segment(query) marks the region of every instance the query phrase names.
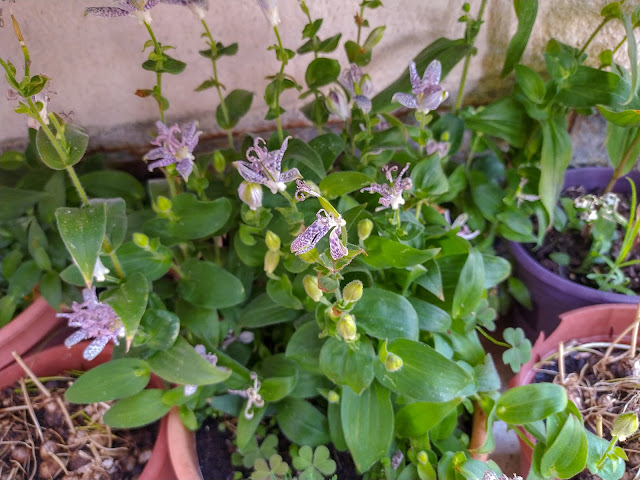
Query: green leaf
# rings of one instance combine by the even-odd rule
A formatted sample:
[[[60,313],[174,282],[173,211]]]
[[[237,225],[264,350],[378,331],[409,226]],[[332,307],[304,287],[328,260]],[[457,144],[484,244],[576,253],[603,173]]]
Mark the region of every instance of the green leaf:
[[[343,389],[341,400],[341,414],[344,436],[355,464],[359,472],[367,471],[376,462],[387,455],[393,436],[394,426],[393,408],[390,398],[390,391],[375,382],[359,396],[347,387]]]
[[[621,176],[625,175],[632,170],[640,153],[640,129],[636,128],[625,128],[612,123],[607,123],[607,131],[606,142],[607,152],[612,165],[618,174]],[[625,164],[623,167],[621,163]]]
[[[628,14],[624,14],[622,19],[627,36],[627,53],[629,58],[631,75],[631,82],[629,95],[623,104],[626,105],[632,102],[636,94],[638,87],[638,67],[637,45],[634,30],[635,26],[632,22],[631,16]]]
[[[500,75],[504,77],[512,71],[515,65],[519,62],[528,42],[537,15],[538,5],[538,0],[514,0],[514,7],[518,21],[518,27],[515,34],[511,39],[507,48],[504,65]]]
[[[437,424],[453,411],[461,401],[460,399],[454,399],[447,402],[436,403],[426,402],[417,402],[406,405],[399,410],[395,416],[395,424],[398,435],[405,437],[420,437],[425,435]]]
[[[39,286],[40,292],[47,302],[57,310],[62,302],[62,286],[60,277],[57,272],[47,272],[41,278]]]
[[[137,394],[120,400],[113,405],[105,414],[103,419],[106,424],[114,428],[135,428],[149,424],[161,418],[170,410],[171,406],[163,402],[162,398],[164,393],[163,389],[147,389]]]
[[[524,283],[519,279],[515,277],[509,277],[508,280],[507,287],[510,295],[519,303],[529,310],[533,308],[530,294],[528,289]]]
[[[133,395],[143,390],[147,385],[150,378],[150,372],[149,367],[145,361],[137,358],[120,358],[100,365],[83,374],[66,390],[65,397],[68,402],[87,404],[85,403],[104,402]]]
[[[452,306],[452,316],[455,318],[460,318],[474,311],[484,294],[484,265],[482,256],[476,249],[471,249],[469,253],[460,275],[459,281],[455,289]]]
[[[320,373],[319,358],[325,340],[318,337],[320,331],[316,321],[309,321],[299,326],[288,341],[286,348],[286,356],[296,361],[303,369],[316,373]]]
[[[343,34],[339,33],[322,41],[317,45],[318,52],[326,53],[330,53],[334,51],[338,46],[342,35]]]
[[[2,200],[0,203],[0,221],[4,222],[21,216],[24,213],[34,206],[41,198],[45,197],[45,193],[37,191],[25,190],[10,187],[0,186],[0,197]]]
[[[0,170],[11,171],[17,170],[26,165],[26,159],[24,153],[18,151],[10,150],[0,154]]]
[[[540,165],[541,174],[539,184],[539,188],[540,200],[549,214],[550,218],[550,223],[552,223],[554,208],[561,192],[564,181],[564,175],[571,159],[572,149],[571,140],[567,130],[567,125],[564,116],[555,116],[541,123],[542,128],[543,140],[541,152]]]
[[[130,276],[136,273],[142,273],[150,283],[162,277],[171,269],[173,256],[170,249],[161,245],[153,252],[142,249],[132,242],[128,242],[121,245],[117,252],[118,259],[125,273]],[[113,271],[110,259],[106,257],[103,262]]]
[[[162,61],[148,59],[142,64],[142,68],[149,71],[153,71],[157,73],[168,73],[174,75],[181,73],[186,68],[186,64],[163,53]]]
[[[141,319],[146,309],[149,293],[149,283],[142,273],[134,273],[117,287],[103,293],[100,298],[103,302],[108,303],[120,318],[125,328],[126,334],[126,338],[130,341],[134,337]]]
[[[148,221],[145,225],[145,229],[152,235],[164,238],[175,238],[185,240],[189,240],[207,237],[217,232],[224,227],[231,215],[232,207],[230,200],[224,197],[213,201],[200,201],[193,194],[185,193],[172,198],[172,212],[174,216],[171,220],[162,218],[158,218]]]
[[[529,99],[535,103],[541,103],[544,99],[546,91],[544,82],[538,73],[529,67],[522,65],[517,65],[515,68],[516,81],[521,88],[523,92]]]
[[[227,96],[224,101],[227,108],[228,116],[228,120],[225,116],[220,104],[216,109],[216,119],[220,127],[226,130],[231,129],[236,126],[240,119],[247,114],[251,107],[253,97],[253,93],[249,91],[236,89],[230,92]]]
[[[327,134],[320,135],[316,137],[309,142],[309,146],[317,153],[321,160],[325,172],[327,170],[333,165],[337,158],[345,149],[345,142],[341,137],[333,133],[325,133]]]
[[[266,294],[260,294],[245,307],[239,316],[238,320],[239,326],[246,328],[257,328],[282,323],[287,323],[293,321],[299,316],[298,312],[277,304]]]
[[[78,163],[82,158],[87,149],[89,136],[80,128],[72,124],[65,124],[64,136],[69,146],[69,151],[60,153],[51,141],[42,128],[37,131],[36,138],[36,145],[38,153],[43,162],[50,168],[56,170],[63,170]],[[54,127],[50,126],[51,131],[56,135],[56,131]]]
[[[341,408],[339,404],[335,403],[329,403],[327,410],[327,412],[331,442],[338,451],[346,451],[348,447],[344,438],[343,428],[342,430]]]
[[[130,207],[144,199],[145,195],[144,189],[140,182],[130,174],[126,172],[118,170],[103,170],[88,173],[80,176],[80,180],[86,191],[91,197],[102,198],[123,198]]]
[[[362,297],[351,312],[355,317],[357,325],[369,335],[375,338],[386,339],[404,338],[417,339],[419,331],[417,314],[407,299],[395,293],[377,288],[365,288]]]
[[[141,320],[135,341],[136,345],[141,344],[150,349],[155,351],[160,350],[166,350],[172,346],[176,340],[180,332],[180,318],[175,314],[166,310],[158,309],[148,309],[144,314]]]
[[[148,358],[148,363],[152,371],[162,378],[170,382],[179,384],[204,385],[216,384],[225,381],[231,374],[230,369],[222,369],[212,365],[195,351],[195,350],[183,337],[179,337],[169,350],[158,352]]]
[[[266,402],[278,402],[287,396],[294,389],[296,382],[296,376],[287,376],[285,377],[272,377],[264,379],[261,383],[261,388],[260,393]]]
[[[288,168],[298,167],[303,177],[316,182],[320,182],[326,175],[326,170],[322,158],[311,145],[294,138],[289,141],[287,150],[283,159],[283,164]]]
[[[408,299],[414,308],[418,316],[420,330],[431,332],[445,333],[451,328],[452,320],[450,315],[445,311],[431,303],[425,301],[415,297],[411,297]]]
[[[452,40],[441,37],[436,40],[420,52],[413,60],[420,75],[424,72],[430,62],[437,59],[441,62],[442,68],[442,80],[467,54],[473,48],[463,39]],[[411,89],[408,66],[401,76],[381,92],[372,99],[372,114],[387,112],[396,109],[399,105],[391,101],[392,96],[398,92],[409,92]]]
[[[630,92],[629,84],[622,78],[614,73],[585,66],[578,66],[576,70],[562,85],[561,89],[556,96],[556,100],[563,105],[574,108],[588,108],[598,105],[612,107],[624,104]],[[632,108],[638,108],[637,102],[633,102]]]
[[[60,207],[55,214],[60,235],[66,247],[80,271],[87,286],[91,286],[93,274],[105,234],[106,222],[106,209],[104,204],[75,208]]]
[[[569,414],[561,429],[552,443],[548,445],[540,461],[540,471],[547,478],[557,477],[558,478],[570,478],[582,471],[585,467],[588,453],[588,446],[586,434],[582,422],[572,414]]]
[[[299,310],[303,309],[303,303],[293,294],[291,281],[287,275],[283,274],[279,279],[269,279],[267,283],[267,293],[274,302],[282,306],[287,308]]]
[[[409,267],[426,262],[432,259],[439,252],[438,248],[420,250],[384,237],[378,236],[371,236],[365,242],[365,249],[368,255],[361,257],[367,264],[377,268],[402,268]]]
[[[529,137],[532,127],[531,120],[526,113],[523,106],[511,97],[507,97],[499,100],[485,107],[481,107],[472,112],[463,112],[463,118],[466,127],[478,132],[504,140],[516,148],[522,148]]]
[[[28,236],[28,249],[31,256],[42,270],[46,271],[51,270],[51,261],[47,252],[48,242],[46,235],[38,223],[36,219],[33,219],[29,225]]]
[[[121,198],[112,198],[110,199],[91,199],[89,204],[97,206],[101,204],[104,205],[106,214],[105,237],[108,239],[113,250],[119,248],[124,240],[127,229],[126,202]]]
[[[342,386],[346,385],[358,395],[369,386],[374,377],[374,370],[373,366],[376,361],[375,352],[370,340],[364,336],[356,345],[350,345],[343,341],[333,338],[329,338],[321,349],[319,362],[322,372],[335,383]]]
[[[596,106],[605,119],[610,122],[621,127],[640,127],[640,110],[634,109],[630,109],[617,112],[609,109],[601,105]],[[607,142],[607,147],[609,146],[609,142]]]
[[[245,290],[241,281],[231,273],[214,263],[206,261],[201,261],[194,259],[189,259],[182,265],[183,275],[178,285],[178,292],[181,298],[197,306],[213,309],[230,307],[241,303],[245,298]]]
[[[362,173],[353,171],[349,171],[347,172],[336,172],[329,175],[322,180],[319,185],[322,195],[330,200],[337,198],[370,185],[373,181],[370,177]]]
[[[373,29],[369,34],[362,47],[367,52],[371,51],[382,39],[384,32],[386,28],[385,26],[380,26]]]
[[[498,400],[496,404],[496,414],[499,419],[511,424],[520,425],[533,422],[544,419],[554,413],[562,411],[567,407],[567,396],[563,387],[559,385],[543,383],[515,387],[505,392]]]
[[[387,344],[387,351],[399,356],[403,362],[402,368],[393,372],[387,371],[382,361],[376,364],[375,369],[376,378],[383,385],[392,391],[401,393],[417,400],[436,403],[449,401],[455,398],[475,391],[474,380],[470,373],[455,363],[421,342],[403,339],[397,339]]]
[[[7,291],[7,297],[11,297],[15,301],[19,300],[30,292],[37,284],[41,276],[41,271],[36,262],[32,260],[28,260],[18,267],[11,277]]]
[[[432,196],[441,195],[445,193],[449,190],[449,184],[446,176],[442,168],[440,158],[434,156],[420,161],[412,170],[411,175],[411,179],[413,183],[413,187],[417,194],[421,198],[428,198]]]
[[[305,445],[314,446],[326,444],[330,441],[328,430],[328,426],[327,417],[306,401],[301,399],[287,398],[279,403],[276,415],[278,425],[286,437],[291,441],[300,445]]]
[[[313,60],[307,68],[305,75],[305,80],[309,88],[313,90],[333,82],[337,80],[340,73],[340,65],[338,61],[334,59],[324,57],[320,57]]]
[[[255,439],[255,434],[256,430],[264,416],[267,409],[266,407],[258,409],[254,407],[253,409],[254,415],[252,419],[248,419],[243,415],[238,416],[238,423],[236,437],[237,445],[239,449],[243,449],[248,445],[250,441]],[[264,442],[268,442],[266,437]]]

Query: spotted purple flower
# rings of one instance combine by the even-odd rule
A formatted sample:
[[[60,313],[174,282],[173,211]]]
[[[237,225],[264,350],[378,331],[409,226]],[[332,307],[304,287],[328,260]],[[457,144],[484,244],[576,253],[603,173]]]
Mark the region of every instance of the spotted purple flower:
[[[217,366],[218,357],[214,354],[208,353],[204,345],[199,344],[195,346],[195,351],[203,358],[209,363],[213,366]],[[189,396],[193,395],[197,389],[197,385],[184,385],[184,395]]]
[[[472,232],[466,223],[468,219],[468,214],[464,213],[460,214],[452,223],[449,209],[444,209],[443,216],[448,225],[445,230],[448,231],[459,229],[456,235],[464,239],[469,240],[476,238],[480,233],[479,229]]]
[[[393,94],[392,101],[396,101],[408,108],[412,108],[424,113],[434,110],[448,97],[448,92],[439,85],[441,74],[441,65],[438,60],[434,60],[428,65],[421,80],[417,73],[415,62],[410,63],[410,79],[412,87],[412,94],[402,93]]]
[[[89,7],[85,9],[84,15],[92,15],[104,18],[120,17],[125,16],[135,16],[141,24],[144,23],[151,24],[151,19],[150,10],[159,3],[159,0],[120,0],[115,2],[113,6],[107,7]]]
[[[150,150],[143,158],[145,160],[155,160],[148,165],[149,171],[159,167],[164,167],[172,164],[176,164],[176,169],[186,182],[193,168],[193,161],[195,158],[192,153],[198,142],[198,137],[202,132],[196,130],[198,124],[194,121],[184,124],[180,127],[176,124],[169,127],[159,121],[155,123],[158,131],[157,137],[150,143],[159,147]]]
[[[330,113],[337,115],[340,119],[344,121],[348,118],[350,113],[349,104],[348,100],[345,93],[340,89],[331,89],[329,93],[325,98],[326,106]]]
[[[404,205],[405,201],[402,195],[403,191],[412,189],[412,182],[410,178],[403,178],[409,167],[409,162],[394,180],[391,174],[399,169],[397,166],[390,167],[386,165],[382,167],[382,171],[384,172],[389,184],[381,184],[373,183],[368,187],[362,188],[361,192],[369,191],[371,193],[377,193],[381,195],[379,203],[383,206],[376,208],[376,212],[390,207],[394,210],[398,209],[400,205]]]
[[[266,142],[261,138],[256,138],[254,145],[247,150],[246,155],[247,161],[237,161],[233,163],[242,177],[248,182],[260,184],[266,186],[274,194],[287,189],[285,184],[302,177],[297,168],[293,168],[281,173],[281,163],[291,137],[286,137],[279,151],[269,151],[266,147]]]
[[[340,238],[342,231],[346,223],[339,214],[337,217],[332,213],[320,208],[316,215],[316,220],[302,233],[291,243],[291,252],[299,255],[307,252],[314,248],[319,241],[330,231],[329,241],[330,245],[330,254],[334,260],[338,260],[348,254],[348,249],[342,243]]]
[[[189,7],[200,20],[204,19],[205,11],[208,10],[208,0],[160,0],[161,3],[183,6]]]
[[[353,100],[364,113],[368,113],[371,111],[372,105],[370,98],[373,93],[373,86],[369,75],[363,75],[359,67],[352,62],[349,69],[343,71],[339,79],[340,82],[351,95]]]
[[[439,142],[429,139],[426,144],[426,151],[427,155],[431,155],[437,151],[441,158],[447,155],[450,146],[448,142]]]
[[[229,394],[237,395],[248,400],[247,402],[244,413],[245,418],[249,420],[253,419],[254,413],[250,408],[254,405],[259,408],[264,407],[264,400],[259,393],[261,386],[261,384],[256,373],[251,371],[250,377],[253,381],[253,386],[248,388],[245,390],[228,390]]]
[[[93,360],[104,348],[110,340],[118,346],[118,338],[124,336],[125,330],[120,319],[110,305],[98,301],[95,288],[82,290],[83,303],[73,302],[71,313],[57,313],[58,318],[67,318],[69,327],[78,327],[79,329],[68,337],[64,342],[65,346],[69,348],[83,340],[90,338],[95,338],[84,351],[82,356],[87,360]]]

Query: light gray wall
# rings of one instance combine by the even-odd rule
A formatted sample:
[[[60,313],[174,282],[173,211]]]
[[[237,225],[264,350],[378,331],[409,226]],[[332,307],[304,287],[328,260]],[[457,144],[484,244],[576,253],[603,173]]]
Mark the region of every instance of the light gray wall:
[[[45,73],[52,78],[51,89],[55,91],[51,106],[54,111],[71,112],[74,123],[84,126],[92,137],[92,147],[119,147],[146,143],[148,126],[158,118],[154,100],[137,98],[133,92],[139,88],[152,88],[156,74],[141,69],[140,64],[147,58],[141,47],[147,39],[147,31],[132,18],[103,19],[83,16],[84,7],[109,4],[94,0],[0,0],[4,25],[0,30],[0,56],[22,66],[21,53],[12,29],[9,12],[11,6],[19,21],[32,56],[32,71]],[[223,58],[218,65],[221,81],[229,88],[242,88],[257,92],[251,112],[238,126],[239,131],[274,128],[274,123],[263,121],[266,108],[262,95],[267,75],[275,73],[279,67],[272,52],[266,52],[264,47],[274,42],[274,36],[255,0],[212,0],[206,18],[216,38],[226,44],[237,41],[241,47],[237,56]],[[432,0],[384,0],[384,7],[367,13],[372,26],[386,24],[387,30],[368,69],[376,88],[382,89],[396,77],[422,48],[440,36],[455,38],[461,35],[465,26],[457,22],[462,1]],[[213,114],[217,101],[214,89],[197,94],[192,90],[211,73],[209,60],[197,54],[205,43],[200,37],[202,26],[190,10],[178,6],[161,5],[153,9],[153,27],[160,42],[177,46],[170,54],[188,63],[187,69],[179,76],[164,75],[165,94],[172,104],[167,116],[168,122],[197,118],[206,134],[217,132]],[[483,28],[477,42],[479,53],[472,61],[466,91],[466,101],[483,102],[508,89],[512,80],[499,78],[506,47],[517,25],[511,0],[488,0]],[[536,68],[542,68],[541,52],[550,35],[575,46],[581,46],[600,20],[599,13],[606,0],[541,0],[537,23],[523,61]],[[353,17],[357,10],[358,0],[308,0],[313,17],[324,17],[322,38],[343,31],[343,40],[356,38]],[[280,0],[281,30],[285,47],[296,49],[301,43],[301,30],[306,21],[295,0]],[[14,103],[0,101],[0,148],[23,140],[26,133],[24,119],[13,113]],[[612,22],[599,36],[591,51],[598,52],[607,45],[615,45],[624,34],[622,27]],[[295,110],[301,103],[291,91],[283,96],[283,106],[289,111],[284,124],[300,124],[304,120]],[[305,67],[312,58],[308,55],[295,57],[286,71],[303,84]],[[446,80],[445,85],[450,91],[449,104],[456,98],[461,68],[460,64]],[[346,59],[341,45],[335,55],[345,67]],[[472,13],[477,11],[480,0],[471,0]],[[7,84],[0,80],[0,91],[4,91]],[[619,53],[623,59],[627,52],[624,47]]]

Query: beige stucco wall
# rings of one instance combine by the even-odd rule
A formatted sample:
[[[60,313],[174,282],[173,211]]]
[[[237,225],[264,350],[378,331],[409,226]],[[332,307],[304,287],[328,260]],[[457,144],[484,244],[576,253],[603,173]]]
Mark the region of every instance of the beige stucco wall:
[[[158,117],[154,100],[137,98],[133,93],[137,88],[152,88],[156,74],[142,70],[140,64],[147,58],[141,47],[147,39],[147,31],[132,18],[103,19],[83,16],[84,7],[106,4],[96,0],[0,0],[4,27],[0,29],[0,56],[21,66],[21,54],[11,26],[9,8],[13,8],[31,51],[34,72],[44,72],[53,79],[51,87],[56,93],[50,107],[56,111],[73,112],[73,122],[85,127],[92,137],[92,145],[111,147],[144,143],[146,127]],[[274,124],[262,120],[267,109],[261,94],[267,82],[264,78],[278,69],[273,53],[265,51],[265,46],[274,42],[274,35],[254,0],[212,0],[206,18],[216,38],[226,44],[237,41],[241,47],[237,56],[223,58],[219,64],[220,80],[230,88],[243,88],[257,92],[251,112],[237,128],[242,131],[269,128]],[[434,0],[384,0],[384,7],[367,14],[372,26],[387,25],[384,39],[374,52],[373,60],[368,69],[378,90],[390,83],[422,48],[440,36],[455,38],[462,34],[464,26],[457,22],[462,1]],[[214,89],[196,94],[193,89],[211,74],[209,60],[198,54],[204,43],[200,36],[202,27],[190,10],[176,6],[160,5],[153,10],[153,27],[160,42],[178,47],[171,54],[187,63],[186,71],[177,76],[164,75],[164,93],[171,103],[168,122],[196,118],[208,134],[217,131],[213,114],[217,101]],[[516,19],[511,0],[488,0],[484,24],[477,42],[478,54],[472,61],[466,91],[468,101],[484,101],[509,88],[510,79],[499,79],[499,74],[508,42],[516,27]],[[600,20],[599,11],[606,0],[540,0],[540,8],[532,39],[522,60],[535,68],[543,66],[540,53],[551,36],[576,46],[582,45]],[[355,38],[354,14],[357,10],[358,0],[307,0],[314,17],[325,18],[322,38],[343,31],[343,40]],[[285,47],[296,49],[301,43],[301,31],[305,18],[295,0],[280,0],[281,30]],[[2,95],[0,103],[0,150],[26,134],[24,120],[12,112],[13,104],[4,100]],[[622,26],[611,23],[599,36],[591,50],[597,52],[607,45],[615,45],[624,34]],[[292,91],[284,94],[283,105],[289,111],[284,123],[298,123],[302,117],[294,111],[301,103]],[[303,84],[305,67],[312,58],[308,55],[295,57],[286,70]],[[449,104],[456,98],[461,68],[460,64],[444,82],[450,93]],[[336,52],[337,58],[346,66],[342,44]],[[471,0],[472,13],[477,11],[481,0]],[[0,79],[0,92],[6,90],[6,83]],[[619,55],[624,58],[626,48],[622,48]]]

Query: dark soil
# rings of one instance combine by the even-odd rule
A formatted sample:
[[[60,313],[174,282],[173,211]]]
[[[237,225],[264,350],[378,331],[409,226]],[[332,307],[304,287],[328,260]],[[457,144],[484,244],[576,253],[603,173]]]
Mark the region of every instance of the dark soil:
[[[232,442],[233,436],[229,429],[220,430],[218,419],[208,418],[196,433],[196,448],[200,467],[204,480],[232,480],[234,472],[238,471],[242,473],[244,478],[248,478],[253,471],[232,465],[231,456],[236,449]],[[338,452],[330,445],[331,457],[337,464],[336,476],[340,480],[361,480],[362,476],[358,474],[349,452]],[[278,452],[286,463],[292,466],[292,461],[289,451],[290,441],[275,429],[272,433],[277,434],[279,440],[278,447]]]
[[[598,284],[586,276],[589,272],[583,272],[580,267],[590,251],[591,243],[591,236],[583,236],[581,231],[569,229],[563,232],[559,232],[552,228],[547,233],[541,247],[535,250],[535,244],[529,244],[528,247],[531,254],[542,266],[563,278],[579,283],[586,286],[598,289]],[[623,271],[631,282],[625,286],[640,295],[640,264],[625,267]],[[620,250],[625,231],[619,226],[618,231],[618,238],[613,242],[610,257],[615,260]],[[570,256],[570,262],[568,266],[559,265],[551,259],[550,254],[562,252]],[[585,192],[583,188],[579,187],[566,190],[562,195],[572,199],[585,194],[598,192]],[[629,217],[629,199],[622,195],[618,210],[624,217]],[[634,248],[626,260],[640,260],[640,248]],[[603,264],[593,266],[594,270],[598,268],[602,269],[602,273],[608,273],[608,267]]]
[[[603,438],[610,440],[610,429],[616,416],[627,411],[640,411],[640,401],[637,394],[637,370],[638,356],[633,363],[626,350],[613,349],[608,362],[597,364],[605,352],[605,348],[595,348],[600,354],[584,351],[572,351],[564,356],[565,376],[563,384],[569,397],[583,414],[585,425],[591,432],[596,433],[596,418],[599,413],[602,417]],[[637,434],[618,444],[625,450],[629,459],[622,480],[633,480],[640,469],[640,438]],[[557,359],[543,365],[534,378],[535,383],[546,382],[560,384]],[[575,480],[600,480],[599,476],[593,475],[587,469],[572,478]]]
[[[29,381],[25,382],[29,400],[39,424],[39,429],[33,421],[20,385],[0,390],[0,469],[3,478],[17,479],[114,480],[137,479],[151,455],[158,431],[157,424],[134,430],[112,430],[102,424],[101,419],[108,405],[104,404],[77,405],[64,402],[64,392],[72,378],[46,382],[45,386],[51,394],[49,398]]]

